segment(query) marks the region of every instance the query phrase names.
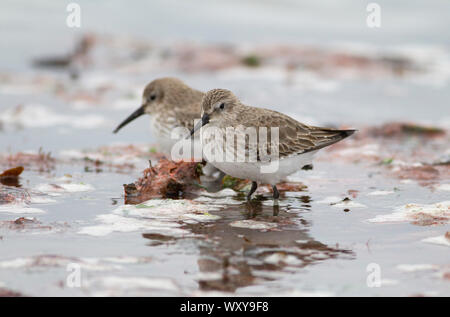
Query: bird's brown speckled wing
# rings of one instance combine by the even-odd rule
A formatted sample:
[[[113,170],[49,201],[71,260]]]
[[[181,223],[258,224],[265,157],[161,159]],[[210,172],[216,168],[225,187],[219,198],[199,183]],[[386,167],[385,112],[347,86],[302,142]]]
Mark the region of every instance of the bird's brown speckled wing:
[[[173,113],[174,116],[177,122],[182,126],[189,129],[190,130],[192,130],[194,126],[194,120],[199,119],[200,119],[201,115],[201,102],[194,102],[192,103],[187,105],[182,108],[176,108]]]
[[[258,128],[263,127],[267,127],[268,139],[270,143],[270,127],[279,127],[279,154],[280,158],[313,151],[317,150],[335,143],[345,138],[354,133],[354,130],[342,130],[310,126],[303,124],[288,116],[272,110],[249,107],[249,108],[238,116],[239,120],[248,127],[253,126]],[[269,142],[267,145],[267,154],[271,153]]]

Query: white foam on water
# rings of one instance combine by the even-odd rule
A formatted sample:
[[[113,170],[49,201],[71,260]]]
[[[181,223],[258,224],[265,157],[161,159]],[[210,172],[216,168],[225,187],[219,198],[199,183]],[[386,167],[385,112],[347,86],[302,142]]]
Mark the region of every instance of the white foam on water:
[[[0,213],[15,214],[41,214],[46,213],[44,210],[30,207],[24,203],[12,203],[8,204],[4,204],[0,205]]]
[[[239,220],[237,221],[231,222],[229,225],[233,227],[250,229],[257,230],[270,230],[278,227],[276,223],[265,222],[253,220]]]
[[[94,187],[92,185],[88,184],[84,184],[78,183],[80,184],[73,183],[69,183],[67,184],[59,184],[65,191],[70,193],[79,192],[83,192],[90,191],[94,190]]]
[[[29,128],[37,128],[61,125],[73,127],[73,128],[86,129],[96,128],[106,123],[106,119],[99,115],[90,114],[81,116],[61,114],[55,112],[46,106],[39,104],[27,104],[20,107],[15,107],[9,108],[0,113],[0,121],[2,121],[6,124],[14,124]]]
[[[147,263],[149,262],[153,259],[149,257],[142,257],[124,256],[118,256],[114,257],[105,257],[100,259],[103,261],[120,264],[134,264]]]
[[[195,220],[199,222],[205,222],[217,220],[221,218],[220,216],[210,214],[204,213],[206,214],[186,214],[186,216],[187,218]]]
[[[444,235],[441,236],[431,237],[423,239],[422,241],[428,243],[440,245],[446,246],[450,246],[450,239],[448,238]]]
[[[65,193],[71,193],[84,192],[91,191],[95,189],[92,185],[88,184],[78,183],[54,183],[56,184],[46,183],[48,184],[42,183],[44,184],[39,184],[33,189],[51,196],[57,196],[61,195]]]
[[[439,269],[437,265],[429,264],[400,264],[396,266],[397,269],[404,272],[409,272],[426,271]]]
[[[433,187],[433,188],[437,190],[444,191],[450,191],[450,184],[440,184]]]
[[[316,203],[321,204],[328,204],[337,203],[343,200],[341,199],[343,198],[336,196],[328,196],[330,197],[325,197],[325,198],[321,200],[316,202]]]
[[[122,214],[162,220],[178,220],[193,219],[186,216],[189,214],[202,214],[208,213],[213,210],[219,210],[221,207],[196,203],[192,201],[186,200],[158,199],[152,199],[137,205],[124,205],[117,208],[112,212],[116,214]]]
[[[116,264],[106,263],[104,262],[113,262],[111,261],[104,261],[100,258],[84,258],[80,259],[69,257],[64,256],[46,255],[35,255],[37,256],[21,257],[10,260],[0,261],[0,269],[29,269],[47,267],[61,267],[66,268],[70,264],[74,263],[80,265],[80,268],[91,271],[100,271],[121,270],[122,266]]]
[[[237,194],[237,192],[230,188],[225,188],[217,192],[206,192],[208,191],[201,192],[202,197],[203,196],[215,198],[230,197],[236,196]]]
[[[49,267],[57,267],[62,268],[65,270],[69,264],[78,264],[82,270],[101,272],[123,270],[123,265],[130,265],[147,263],[153,260],[149,257],[120,256],[108,257],[100,257],[102,258],[90,257],[76,258],[72,257],[52,255],[34,255],[36,256],[20,257],[8,260],[0,261],[0,269],[29,269]]]
[[[330,258],[330,256],[324,253],[313,253],[309,256],[313,259],[316,260],[321,260]]]
[[[420,218],[437,218],[441,221],[446,220],[450,220],[450,201],[444,201],[439,203],[431,204],[422,204],[410,203],[395,209],[394,213],[382,215],[378,215],[374,218],[369,219],[368,221],[373,223],[396,222],[414,221]]]
[[[394,191],[374,191],[367,194],[369,196],[380,196],[389,195],[394,193]]]
[[[265,263],[277,265],[282,264],[290,265],[291,266],[296,266],[301,265],[304,263],[303,262],[293,255],[281,253],[273,253],[265,258],[264,261]]]
[[[190,233],[185,230],[177,228],[181,225],[173,224],[173,225],[161,222],[123,216],[114,214],[104,214],[96,216],[96,221],[101,223],[100,224],[81,228],[77,233],[80,234],[95,236],[105,236],[114,232],[133,232],[142,230],[146,230],[146,232],[156,232],[164,234],[177,235],[184,235]]]
[[[187,230],[180,227],[184,224],[193,224],[203,222],[211,222],[220,219],[220,216],[210,214],[209,211],[220,209],[216,206],[198,204],[187,200],[153,199],[137,205],[123,205],[115,209],[109,214],[104,214],[96,216],[97,225],[83,227],[77,233],[95,236],[104,236],[116,232],[131,232],[144,230],[149,233],[157,233],[177,237],[196,236]]]
[[[338,203],[333,204],[330,206],[337,208],[367,208],[367,206],[363,204],[350,200],[346,201],[342,201]]]
[[[28,266],[31,262],[32,261],[28,258],[17,258],[12,260],[2,261],[0,263],[0,269],[11,269],[22,268]]]

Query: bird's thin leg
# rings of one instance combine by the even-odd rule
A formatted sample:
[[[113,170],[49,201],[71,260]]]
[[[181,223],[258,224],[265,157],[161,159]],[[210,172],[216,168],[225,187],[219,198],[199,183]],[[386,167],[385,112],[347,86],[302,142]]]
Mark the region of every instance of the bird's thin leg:
[[[276,186],[277,185],[274,185],[272,186],[273,190],[273,198],[277,200],[279,197],[279,192]]]
[[[256,191],[257,187],[257,183],[258,182],[254,181],[253,180],[251,188],[247,196],[247,199],[250,200],[252,194]]]
[[[273,200],[274,206],[278,206],[279,191],[278,190],[276,186],[277,185],[274,185],[272,186],[273,190],[273,196],[274,202]]]

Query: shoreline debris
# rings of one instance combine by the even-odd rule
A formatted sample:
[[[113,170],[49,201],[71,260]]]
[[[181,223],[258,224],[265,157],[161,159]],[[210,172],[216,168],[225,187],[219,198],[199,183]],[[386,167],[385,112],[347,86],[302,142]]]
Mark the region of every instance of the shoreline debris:
[[[124,184],[125,199],[125,204],[137,204],[153,198],[177,198],[189,189],[190,186],[200,183],[201,167],[201,163],[180,161],[176,162],[165,159],[161,159],[155,167],[151,166],[143,171],[143,177],[139,178],[135,183],[128,184]]]
[[[20,187],[19,181],[19,177],[22,172],[24,171],[24,167],[22,166],[16,166],[18,167],[11,168],[4,171],[0,175],[0,183],[4,185],[9,186]]]

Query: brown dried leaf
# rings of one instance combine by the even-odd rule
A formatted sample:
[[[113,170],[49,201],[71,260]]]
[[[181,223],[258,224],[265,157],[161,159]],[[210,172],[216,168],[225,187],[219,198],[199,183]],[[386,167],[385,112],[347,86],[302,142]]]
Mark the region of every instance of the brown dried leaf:
[[[0,178],[16,178],[23,172],[24,168],[23,166],[18,166],[4,171],[4,172],[0,174]]]

